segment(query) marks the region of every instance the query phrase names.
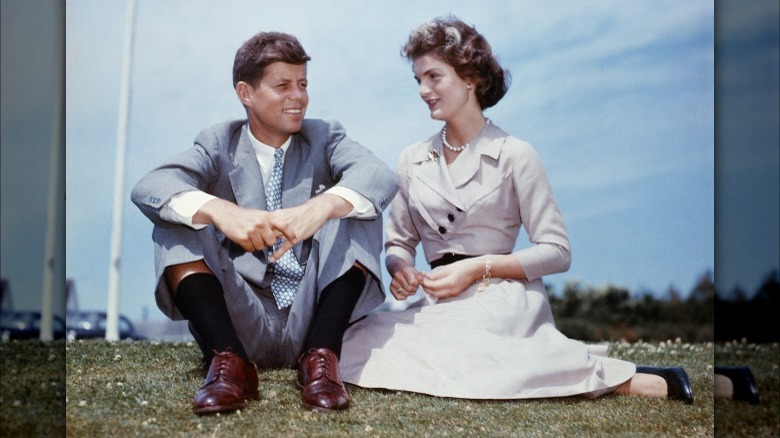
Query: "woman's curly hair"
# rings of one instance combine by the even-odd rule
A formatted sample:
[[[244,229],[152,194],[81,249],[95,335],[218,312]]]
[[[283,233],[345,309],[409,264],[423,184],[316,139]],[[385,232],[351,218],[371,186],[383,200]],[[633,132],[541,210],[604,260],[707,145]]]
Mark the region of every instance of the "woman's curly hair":
[[[464,79],[470,79],[476,82],[476,96],[480,105],[483,110],[496,104],[506,93],[511,82],[511,77],[508,71],[502,68],[493,54],[490,46],[486,40],[473,26],[469,26],[455,17],[450,16],[445,18],[437,18],[422,25],[412,31],[407,42],[402,49],[402,55],[409,61],[428,54],[432,55],[451,65],[459,76]]]

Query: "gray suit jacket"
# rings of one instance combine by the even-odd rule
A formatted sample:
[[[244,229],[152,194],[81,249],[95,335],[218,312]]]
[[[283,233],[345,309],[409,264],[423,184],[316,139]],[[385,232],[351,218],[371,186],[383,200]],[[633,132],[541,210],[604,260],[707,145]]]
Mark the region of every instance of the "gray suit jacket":
[[[296,206],[336,185],[352,189],[371,201],[379,214],[374,220],[347,219],[351,240],[350,254],[355,258],[350,264],[358,260],[374,275],[377,285],[381,288],[381,274],[379,260],[382,245],[381,214],[397,192],[397,179],[393,171],[366,148],[346,137],[344,129],[338,122],[306,119],[299,133],[293,135],[285,160],[282,188],[282,208]],[[266,198],[259,165],[244,126],[247,120],[235,120],[218,124],[205,129],[197,136],[193,147],[179,154],[143,177],[133,189],[131,197],[140,210],[158,227],[183,227],[163,220],[160,215],[161,208],[175,195],[185,191],[200,190],[248,208],[266,210]],[[249,283],[260,285],[265,275],[268,251],[257,251],[249,253],[217,232],[222,246],[226,247],[238,273]],[[322,288],[341,274],[335,266],[329,273],[326,265],[325,271],[318,274],[318,283]],[[298,260],[307,261],[311,247],[310,239],[295,245],[294,250]],[[361,309],[356,309],[356,316],[381,303],[381,290],[379,296],[358,304]],[[161,309],[174,318],[175,311],[166,311],[161,304]],[[166,266],[157,266],[158,277]],[[158,259],[158,264],[172,263]],[[164,289],[166,282],[158,282]]]

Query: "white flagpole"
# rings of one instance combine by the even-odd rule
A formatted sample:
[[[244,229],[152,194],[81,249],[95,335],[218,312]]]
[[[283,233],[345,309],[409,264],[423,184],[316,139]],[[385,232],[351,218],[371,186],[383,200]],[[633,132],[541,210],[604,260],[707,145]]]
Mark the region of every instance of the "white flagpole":
[[[63,131],[62,131],[64,91],[64,44],[56,51],[58,58],[55,65],[60,69],[55,77],[54,100],[52,119],[52,131],[47,209],[47,222],[44,255],[43,280],[39,340],[44,341],[49,341],[53,339],[53,315],[54,273],[56,262],[56,245],[57,239],[56,232],[58,221],[61,217],[58,207],[61,183],[61,155]],[[61,36],[59,31],[57,37]]]
[[[125,152],[127,139],[131,75],[135,0],[128,0],[125,33],[124,59],[120,92],[115,169],[112,230],[107,299],[107,315],[105,340],[114,341],[119,339],[119,268],[121,255],[122,217],[124,198]]]

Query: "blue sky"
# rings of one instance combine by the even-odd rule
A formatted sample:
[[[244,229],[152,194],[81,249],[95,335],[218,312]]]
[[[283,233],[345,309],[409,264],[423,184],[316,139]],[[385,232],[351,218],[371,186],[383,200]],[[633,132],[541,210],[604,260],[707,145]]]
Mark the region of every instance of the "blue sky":
[[[231,85],[232,58],[241,43],[259,30],[279,30],[297,35],[309,54],[310,104],[307,117],[340,119],[352,136],[393,167],[402,148],[440,129],[440,122],[431,120],[420,98],[408,64],[398,53],[410,30],[432,17],[453,13],[483,32],[515,80],[505,99],[486,114],[499,126],[534,145],[544,160],[569,228],[574,257],[571,271],[545,279],[559,291],[567,281],[576,280],[588,285],[615,284],[638,290],[664,292],[670,284],[687,293],[701,273],[714,268],[713,9],[709,3],[603,2],[568,3],[492,2],[293,2],[153,2],[138,0],[137,8],[130,123],[127,151],[127,191],[147,171],[167,157],[189,146],[200,128],[226,119],[244,116]],[[76,280],[80,301],[102,307],[107,281],[118,96],[125,10],[122,2],[72,1],[67,3],[67,275]],[[152,293],[154,279],[150,239],[151,225],[129,202],[125,202],[121,300],[122,311],[135,317],[144,305],[156,316]]]
[[[708,2],[605,1],[561,2],[429,2],[304,1],[292,3],[244,1],[203,2],[138,0],[127,150],[120,311],[137,320],[146,308],[151,319],[164,318],[154,305],[151,225],[129,201],[130,188],[143,174],[169,156],[189,146],[201,127],[245,115],[232,90],[231,69],[235,51],[242,42],[261,29],[295,33],[311,56],[308,118],[338,118],[352,136],[393,167],[402,148],[440,129],[440,122],[430,120],[407,63],[398,53],[410,30],[432,17],[453,13],[474,26],[487,37],[502,64],[512,72],[513,84],[504,100],[486,112],[495,124],[534,145],[545,164],[567,224],[573,248],[572,269],[545,279],[558,293],[569,280],[592,286],[610,284],[663,294],[671,284],[686,294],[701,274],[715,268],[714,29],[713,5]],[[66,1],[66,143],[66,275],[75,280],[82,308],[104,308],[107,284],[118,104],[125,15],[124,2]],[[766,266],[753,266],[753,276],[739,268],[723,281],[753,289],[778,260],[768,257]]]

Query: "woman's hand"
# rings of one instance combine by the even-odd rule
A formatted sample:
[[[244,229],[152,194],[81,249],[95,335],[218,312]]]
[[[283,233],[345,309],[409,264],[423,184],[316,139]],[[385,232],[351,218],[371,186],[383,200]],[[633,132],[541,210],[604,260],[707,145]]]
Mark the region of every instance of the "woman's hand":
[[[415,295],[421,283],[423,276],[415,267],[404,262],[404,266],[398,268],[394,271],[392,280],[390,284],[390,291],[397,300],[402,301],[406,299],[410,296]]]
[[[454,297],[459,295],[464,291],[479,278],[484,270],[484,262],[480,259],[466,259],[444,266],[438,268],[429,273],[425,274],[422,283],[424,291],[439,299]]]

